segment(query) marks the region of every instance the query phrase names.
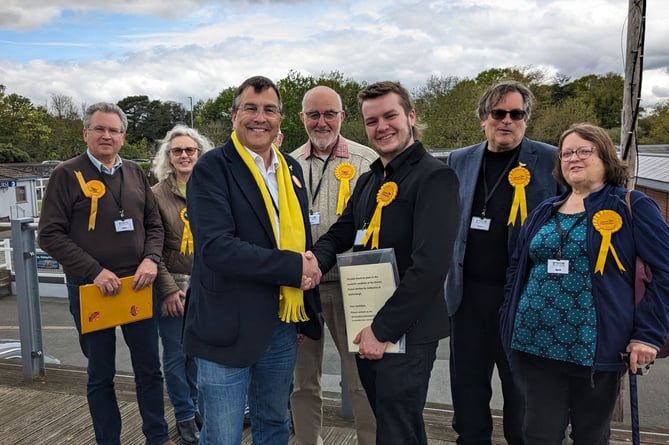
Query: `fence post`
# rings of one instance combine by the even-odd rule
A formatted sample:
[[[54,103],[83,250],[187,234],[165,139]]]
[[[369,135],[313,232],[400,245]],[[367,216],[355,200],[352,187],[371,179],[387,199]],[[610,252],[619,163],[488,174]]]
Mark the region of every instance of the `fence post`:
[[[40,376],[44,376],[45,369],[44,362],[38,280],[35,252],[35,230],[28,225],[33,222],[33,217],[15,219],[11,221],[15,276],[19,326],[21,344],[22,364],[24,380],[31,381]]]

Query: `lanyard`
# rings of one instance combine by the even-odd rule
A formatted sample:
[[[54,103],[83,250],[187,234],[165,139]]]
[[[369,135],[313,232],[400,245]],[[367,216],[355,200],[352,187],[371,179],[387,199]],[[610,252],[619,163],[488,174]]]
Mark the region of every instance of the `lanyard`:
[[[488,191],[487,179],[486,174],[486,158],[484,155],[482,170],[483,168],[483,175],[484,199],[484,203],[481,215],[484,219],[486,213],[487,205],[490,200],[497,189],[501,183],[504,177],[506,177],[511,166],[515,162],[519,154],[519,150],[509,161],[496,181],[492,189],[493,190]]]
[[[124,182],[124,178],[122,166],[118,171],[120,174],[120,187],[118,197],[114,192],[105,179],[105,175],[100,170],[99,173],[100,177],[105,186],[110,192],[113,198],[117,205],[119,212],[120,218],[123,219],[124,217],[124,210],[122,204],[122,194]]]
[[[312,167],[313,163],[311,161],[309,164],[309,190],[312,191],[312,205],[315,205],[316,199],[320,190],[322,182],[323,177],[327,168],[328,163],[334,156],[334,147],[331,153],[324,161],[321,175],[315,189],[313,187],[312,171]]]
[[[578,226],[583,222],[588,215],[584,212],[565,233],[561,226],[558,215],[557,213],[555,216],[556,229],[560,239],[560,243],[558,247],[557,255],[557,259],[561,260],[562,251],[562,247],[566,242],[571,231],[573,229]]]

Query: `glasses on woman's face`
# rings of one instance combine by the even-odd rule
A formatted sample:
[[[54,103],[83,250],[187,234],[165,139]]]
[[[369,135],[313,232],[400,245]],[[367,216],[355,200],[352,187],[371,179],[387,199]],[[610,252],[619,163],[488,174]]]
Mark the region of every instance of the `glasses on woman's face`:
[[[174,156],[176,157],[181,156],[184,152],[189,156],[193,156],[197,151],[197,147],[186,147],[182,148],[176,147],[170,149],[170,153]]]
[[[582,160],[586,159],[592,155],[594,151],[594,147],[584,146],[583,147],[579,147],[575,149],[564,149],[558,152],[559,159],[563,162],[567,162],[571,160],[574,154],[576,154],[578,160]]]

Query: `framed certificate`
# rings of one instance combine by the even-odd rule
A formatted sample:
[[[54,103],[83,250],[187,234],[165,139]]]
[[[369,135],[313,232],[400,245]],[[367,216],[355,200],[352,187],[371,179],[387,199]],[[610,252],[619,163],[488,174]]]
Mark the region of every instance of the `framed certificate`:
[[[121,288],[117,295],[109,296],[102,295],[98,287],[94,284],[83,285],[79,287],[80,291],[80,317],[81,333],[84,334],[153,317],[153,309],[152,286],[148,286],[139,291],[133,291],[132,286],[133,276],[120,278]]]
[[[349,352],[358,352],[358,346],[352,342],[356,335],[364,328],[370,325],[378,312],[393,294],[399,281],[399,275],[393,248],[354,252],[349,252],[337,255],[337,262],[339,269],[346,323]],[[405,335],[396,343],[390,344],[386,349],[385,353],[405,353]]]

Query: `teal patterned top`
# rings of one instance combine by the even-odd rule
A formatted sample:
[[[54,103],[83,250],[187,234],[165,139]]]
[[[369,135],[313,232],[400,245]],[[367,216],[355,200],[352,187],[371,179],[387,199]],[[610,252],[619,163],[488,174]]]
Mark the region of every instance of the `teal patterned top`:
[[[512,342],[513,349],[538,356],[585,366],[593,366],[597,335],[597,318],[594,300],[592,294],[592,284],[586,246],[587,219],[583,213],[567,214],[558,213],[545,224],[531,241],[529,250],[531,265],[530,275],[521,296],[516,317]],[[548,273],[548,261],[557,259],[569,260],[568,274]]]

